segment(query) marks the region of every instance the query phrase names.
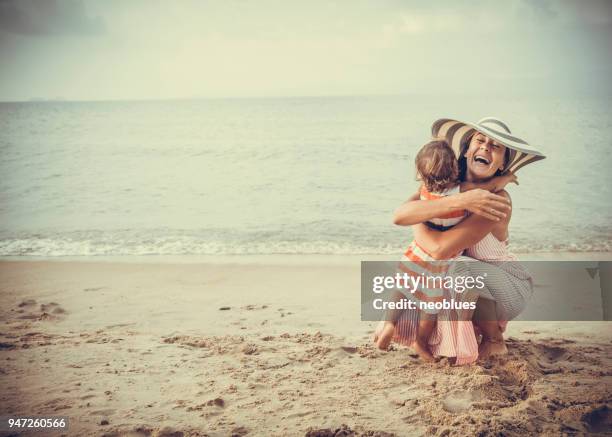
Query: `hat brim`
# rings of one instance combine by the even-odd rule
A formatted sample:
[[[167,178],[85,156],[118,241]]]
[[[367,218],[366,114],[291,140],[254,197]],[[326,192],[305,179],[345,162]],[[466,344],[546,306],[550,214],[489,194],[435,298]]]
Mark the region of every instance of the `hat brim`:
[[[459,160],[462,152],[462,147],[473,134],[477,131],[498,142],[510,149],[510,155],[508,161],[505,166],[504,170],[514,172],[528,164],[544,159],[545,155],[522,139],[509,134],[486,127],[451,119],[438,119],[432,126],[432,137],[445,138],[449,143],[454,151]]]

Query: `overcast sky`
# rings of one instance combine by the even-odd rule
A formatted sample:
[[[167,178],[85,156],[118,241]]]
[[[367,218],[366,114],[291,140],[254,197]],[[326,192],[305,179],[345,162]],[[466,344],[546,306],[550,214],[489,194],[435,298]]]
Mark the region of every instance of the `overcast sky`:
[[[0,101],[61,97],[73,100],[264,96],[341,95],[354,94],[463,93],[525,95],[536,94],[557,95],[612,94],[612,0],[554,1],[501,0],[497,1],[459,0],[440,1],[360,0],[334,1],[268,0],[170,1],[149,0],[93,1],[64,0],[0,0]]]

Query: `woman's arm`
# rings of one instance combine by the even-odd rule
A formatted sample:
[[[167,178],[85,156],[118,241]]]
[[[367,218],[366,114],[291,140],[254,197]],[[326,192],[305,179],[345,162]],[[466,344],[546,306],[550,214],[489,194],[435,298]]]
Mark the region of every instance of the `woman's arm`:
[[[476,189],[449,196],[433,200],[419,200],[419,193],[415,194],[397,209],[394,214],[394,224],[403,226],[414,225],[420,223],[460,210],[466,210],[490,220],[495,221],[506,218],[510,208],[508,199],[505,196],[497,195],[481,189]]]
[[[431,229],[425,225],[421,224],[417,224],[413,226],[415,241],[434,258],[441,260],[451,258],[467,248],[476,244],[497,226],[503,226],[507,229],[511,217],[510,210],[502,222],[490,220],[478,215],[472,215],[464,220],[459,224],[448,230],[443,232]],[[503,191],[499,194],[510,202],[510,198],[507,192]]]
[[[453,196],[448,196],[442,199],[430,200],[420,200],[420,195],[418,191],[399,207],[395,210],[393,222],[397,225],[406,226],[424,222],[434,218],[460,209],[456,200],[448,201]]]

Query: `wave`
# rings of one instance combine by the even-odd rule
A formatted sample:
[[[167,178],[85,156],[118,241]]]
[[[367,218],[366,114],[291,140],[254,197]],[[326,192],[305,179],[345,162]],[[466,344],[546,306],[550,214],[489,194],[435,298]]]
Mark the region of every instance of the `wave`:
[[[284,254],[317,254],[350,255],[368,254],[399,255],[405,247],[396,239],[381,235],[379,240],[371,235],[366,240],[362,237],[356,236],[352,239],[341,238],[327,239],[309,239],[304,236],[297,238],[282,238],[270,239],[270,233],[263,239],[261,234],[227,235],[223,238],[195,233],[132,232],[94,231],[86,231],[47,235],[35,234],[16,237],[7,237],[0,239],[0,256],[54,257],[75,256],[91,257],[100,256],[184,255],[261,255]],[[609,239],[605,240],[598,239],[591,241],[576,241],[566,240],[561,244],[554,241],[535,241],[523,240],[511,245],[511,251],[518,253],[547,252],[612,252],[612,243]]]

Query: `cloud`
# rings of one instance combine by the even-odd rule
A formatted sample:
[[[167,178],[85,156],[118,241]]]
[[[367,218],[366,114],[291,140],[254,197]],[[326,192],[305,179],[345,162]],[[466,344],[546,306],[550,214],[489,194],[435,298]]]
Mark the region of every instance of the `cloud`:
[[[105,23],[100,17],[93,17],[89,16],[84,5],[81,0],[0,0],[0,30],[16,34],[37,36],[52,35],[97,35],[105,32]]]
[[[530,7],[538,19],[554,19],[558,16],[558,12],[553,7],[548,0],[523,0],[523,2],[526,6]]]
[[[547,22],[554,21],[562,25],[598,26],[598,25],[607,26],[612,22],[612,2],[609,0],[591,0],[587,1],[573,0],[521,0],[522,12],[528,11],[530,18],[540,22]]]
[[[93,0],[0,0],[0,59],[6,60],[0,72],[0,100],[22,100],[34,95],[44,97],[63,96],[70,99],[115,99],[211,96],[258,96],[391,93],[419,92],[439,94],[443,85],[446,91],[488,93],[491,88],[521,95],[589,92],[597,87],[609,92],[612,61],[609,56],[611,0],[543,0],[535,1],[445,0],[426,2],[415,0],[358,0],[295,2],[276,0],[239,1]],[[104,31],[100,37],[86,37]],[[58,38],[53,35],[81,36]]]

